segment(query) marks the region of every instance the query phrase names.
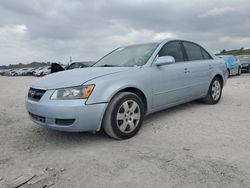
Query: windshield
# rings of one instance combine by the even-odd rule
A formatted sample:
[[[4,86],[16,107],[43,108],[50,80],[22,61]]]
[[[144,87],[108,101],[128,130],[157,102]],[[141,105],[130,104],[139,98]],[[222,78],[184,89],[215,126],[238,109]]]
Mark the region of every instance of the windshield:
[[[70,65],[67,69],[68,70],[80,68],[87,67],[87,66],[81,63],[74,63]]]
[[[153,53],[156,48],[158,45],[158,43],[151,43],[147,44],[144,44],[136,45],[125,47],[119,48],[115,50],[109,54],[105,56],[101,59],[95,64],[92,66],[97,67],[102,66],[104,67],[117,66],[126,66],[124,67],[131,66],[141,66],[145,64]]]

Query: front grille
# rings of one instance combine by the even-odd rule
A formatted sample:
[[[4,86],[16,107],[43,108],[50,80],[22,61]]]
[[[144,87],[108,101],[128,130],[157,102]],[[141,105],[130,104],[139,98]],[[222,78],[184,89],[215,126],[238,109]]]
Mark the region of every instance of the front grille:
[[[28,93],[28,98],[35,101],[39,101],[46,91],[47,90],[38,89],[30,88],[29,92]]]
[[[35,120],[40,122],[45,123],[45,117],[36,115],[29,112],[30,117]]]

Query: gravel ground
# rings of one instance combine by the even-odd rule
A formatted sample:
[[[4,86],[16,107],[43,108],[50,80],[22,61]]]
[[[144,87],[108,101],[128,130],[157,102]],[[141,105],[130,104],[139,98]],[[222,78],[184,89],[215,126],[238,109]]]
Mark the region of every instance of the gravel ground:
[[[30,83],[38,78],[30,77],[0,77],[0,173],[0,187],[73,187],[150,187],[188,187],[192,188],[223,187],[250,187],[250,74],[244,74],[239,77],[233,77],[229,79],[223,91],[223,97],[218,105],[208,105],[198,102],[189,103],[154,114],[146,118],[138,135],[131,139],[123,141],[112,140],[103,133],[92,134],[88,133],[66,133],[50,130],[37,126],[29,120],[24,104],[24,99]]]

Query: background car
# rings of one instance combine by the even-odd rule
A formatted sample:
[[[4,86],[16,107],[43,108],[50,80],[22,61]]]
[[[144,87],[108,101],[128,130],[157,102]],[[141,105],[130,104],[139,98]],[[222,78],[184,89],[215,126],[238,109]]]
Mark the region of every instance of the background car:
[[[228,76],[237,75],[241,75],[241,73],[242,67],[241,69],[241,64],[234,56],[230,55],[222,55],[218,56],[218,57],[223,59],[226,63],[227,64]]]
[[[51,67],[49,66],[45,66],[47,67],[41,67],[36,70],[35,69],[34,75],[37,76],[42,76],[47,75],[51,73]]]
[[[5,71],[6,70],[0,70],[0,75],[4,75]]]
[[[236,58],[240,61],[242,68],[242,72],[245,72],[250,73],[250,55],[239,55],[241,56],[236,56]]]
[[[45,67],[39,67],[37,68],[36,68],[33,74],[35,75],[33,76],[40,76],[41,72],[41,70]]]
[[[25,76],[33,76],[35,71],[37,68],[28,68],[28,70],[26,72]]]
[[[18,75],[17,71],[19,70],[14,70],[16,69],[12,70],[14,69],[10,70],[6,73],[8,76],[18,76]]]
[[[25,76],[26,75],[28,70],[30,69],[28,68],[23,68],[19,69],[16,71],[18,77],[19,76]]]
[[[57,63],[52,63],[51,68],[51,73],[59,72],[60,71],[69,70],[81,68],[91,67],[95,62],[91,61],[87,61],[89,62],[74,62],[71,64],[65,67],[64,67],[61,65]]]
[[[12,69],[4,69],[2,73],[3,76],[9,76],[9,71]]]
[[[66,70],[70,70],[74,69],[81,68],[91,67],[95,62],[89,61],[91,62],[75,62],[66,67]]]

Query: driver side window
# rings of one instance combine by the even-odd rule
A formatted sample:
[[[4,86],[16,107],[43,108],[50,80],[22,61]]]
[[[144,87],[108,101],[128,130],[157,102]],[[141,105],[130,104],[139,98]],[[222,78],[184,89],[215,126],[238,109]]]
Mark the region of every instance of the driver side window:
[[[172,42],[165,44],[159,52],[158,54],[160,58],[160,56],[170,56],[174,57],[176,63],[177,62],[183,62],[184,60],[182,49],[180,43],[180,42],[175,41],[177,42]]]

